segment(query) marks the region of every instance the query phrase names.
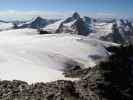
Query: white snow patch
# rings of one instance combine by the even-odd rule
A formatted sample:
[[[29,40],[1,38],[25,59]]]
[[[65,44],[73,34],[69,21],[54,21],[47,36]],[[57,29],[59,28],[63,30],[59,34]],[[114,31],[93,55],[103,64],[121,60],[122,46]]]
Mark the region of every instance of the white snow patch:
[[[2,38],[5,37],[9,38],[9,36],[17,38],[15,37],[18,36],[24,36],[37,35],[39,32],[35,29],[26,28],[22,29],[16,29],[12,30],[14,29],[0,32],[0,35]]]
[[[107,36],[108,34],[112,33],[112,27],[113,23],[95,23],[94,26],[94,28],[96,32],[90,34],[89,37],[92,38],[97,38],[98,39],[103,36]]]
[[[52,24],[47,25],[45,28],[42,29],[46,31],[54,32],[58,29],[60,25],[64,20],[65,19],[61,20],[60,20]]]
[[[107,57],[107,52],[103,46],[104,43],[87,38],[83,36],[71,35],[63,33],[61,34],[53,34],[41,35],[37,35],[37,31],[33,29],[16,29],[18,30],[13,30],[0,32],[0,78],[3,80],[14,80],[14,79],[26,81],[30,83],[39,82],[48,82],[58,80],[78,80],[64,77],[63,72],[62,70],[66,68],[65,63],[71,61],[75,61],[79,63],[83,64],[84,67],[93,67],[96,63],[98,59],[95,60],[90,57],[93,56],[98,56],[103,57],[101,58]]]
[[[1,21],[0,26],[0,30],[6,30],[11,29],[15,26],[11,23],[2,23]]]

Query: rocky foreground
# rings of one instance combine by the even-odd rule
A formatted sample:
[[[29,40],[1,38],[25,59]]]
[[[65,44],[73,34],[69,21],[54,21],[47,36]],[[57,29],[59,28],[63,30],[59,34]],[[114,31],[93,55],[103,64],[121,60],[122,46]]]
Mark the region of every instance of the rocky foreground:
[[[93,68],[85,69],[77,69],[65,72],[64,73],[65,76],[70,77],[80,77],[81,79],[77,81],[72,82],[70,81],[65,81],[61,80],[53,82],[47,83],[40,83],[32,84],[30,85],[25,82],[20,81],[16,80],[12,81],[0,81],[0,100],[133,100],[133,51],[133,46],[131,45],[127,45],[129,46],[111,47],[107,48],[107,50],[113,53],[109,58],[110,59],[106,62],[101,62],[100,64]]]
[[[0,100],[104,100],[103,98],[95,93],[96,87],[96,83],[93,81],[97,79],[90,78],[90,80],[84,79],[79,80],[81,81],[70,82],[72,81],[65,81],[61,80],[53,82],[47,83],[38,83],[30,85],[29,85],[25,82],[20,81],[16,80],[12,81],[0,81]],[[95,73],[91,72],[90,71],[90,75]]]

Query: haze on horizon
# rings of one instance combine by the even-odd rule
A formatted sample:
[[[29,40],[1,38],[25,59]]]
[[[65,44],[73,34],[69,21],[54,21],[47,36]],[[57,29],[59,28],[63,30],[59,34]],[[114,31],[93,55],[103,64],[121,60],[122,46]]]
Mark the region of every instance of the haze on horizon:
[[[0,19],[7,19],[5,20],[11,19],[9,20],[18,19],[24,19],[31,18],[35,16],[40,16],[49,18],[58,17],[65,17],[71,14],[75,11],[79,12],[82,15],[84,15],[96,17],[133,17],[133,13],[131,13],[133,9],[132,7],[133,5],[133,0],[0,0]]]

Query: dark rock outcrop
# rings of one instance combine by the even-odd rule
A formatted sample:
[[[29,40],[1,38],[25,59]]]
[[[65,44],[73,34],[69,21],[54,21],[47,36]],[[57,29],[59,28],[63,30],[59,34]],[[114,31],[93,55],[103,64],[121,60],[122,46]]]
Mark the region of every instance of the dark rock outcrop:
[[[69,17],[62,23],[67,23],[71,22],[75,20],[77,20],[81,17],[80,16],[77,12],[74,12],[72,16],[73,17]]]
[[[113,21],[112,29],[112,33],[109,34],[109,35],[101,37],[102,40],[116,42],[114,43],[127,44],[128,43],[133,44],[133,39],[132,41],[133,37],[133,27],[132,22],[129,21],[125,19],[126,20],[123,19],[119,20],[117,22],[117,19],[114,23]]]
[[[64,32],[69,33],[81,35],[88,35],[92,30],[91,25],[89,24],[93,24],[91,22],[91,18],[87,17],[81,18],[79,14],[76,12],[72,15],[73,16],[66,19],[66,20],[61,23],[59,27],[56,31],[56,33],[60,33]],[[66,24],[69,24],[70,22],[71,24],[67,26]]]
[[[44,29],[38,29],[39,34],[42,35],[47,34],[51,34],[51,32],[43,30]]]
[[[99,94],[105,97],[109,100],[133,100],[133,58],[133,46],[131,45],[127,46],[113,47],[108,48],[108,52],[109,51],[113,53],[113,55],[111,55],[108,62],[102,62],[99,66],[99,75],[104,79],[100,79],[98,83],[97,84],[97,91],[98,89],[100,90]]]

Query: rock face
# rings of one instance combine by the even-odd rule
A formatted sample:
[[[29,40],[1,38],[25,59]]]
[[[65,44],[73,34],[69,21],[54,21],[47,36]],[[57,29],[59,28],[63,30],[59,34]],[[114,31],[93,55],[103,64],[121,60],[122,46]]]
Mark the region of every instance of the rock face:
[[[88,87],[94,84],[89,85],[88,81],[86,80],[79,81],[77,82],[65,81],[61,80],[63,81],[59,81],[48,83],[38,83],[30,85],[27,84],[27,83],[20,81],[1,81],[0,84],[0,91],[1,89],[0,96],[0,100],[101,100],[98,98],[102,98],[96,94],[95,93],[95,92]],[[100,99],[102,100],[104,100],[104,99]]]
[[[70,17],[65,20],[61,23],[59,27],[56,31],[58,33],[63,33],[63,32],[75,34],[82,35],[87,35],[92,31],[90,27],[91,21],[91,19],[89,17],[81,18],[79,14],[76,12],[71,16],[73,17]]]
[[[133,27],[132,22],[131,22],[127,20],[121,19],[122,20],[114,21],[114,22],[112,26],[112,33],[108,34],[110,35],[104,36],[101,38],[104,40],[111,41],[117,43],[124,44],[129,43],[133,43],[132,38],[133,40]]]
[[[91,32],[88,26],[87,28],[87,24],[84,22],[82,18],[79,18],[72,26],[74,30],[75,28],[75,33],[81,35],[87,35]]]
[[[80,16],[76,11],[75,13],[73,13],[72,17],[68,17],[63,23],[67,23],[71,22],[75,20],[77,20],[81,17]]]
[[[100,75],[104,78],[100,80],[99,81],[97,85],[100,90],[100,92],[99,93],[110,100],[132,100],[133,98],[133,80],[133,58],[132,60],[133,55],[132,50],[133,50],[133,46],[131,45],[127,46],[113,47],[108,48],[108,51],[113,52],[113,53],[112,57],[111,55],[108,62],[104,62],[100,64],[100,69],[99,67]],[[105,91],[102,91],[103,90]]]
[[[17,27],[19,28],[44,28],[44,27],[57,21],[58,20],[51,20],[45,19],[41,17],[36,17],[35,19],[29,22],[27,22],[23,24],[20,26]]]
[[[59,81],[45,84],[43,83],[37,83],[32,85],[28,85],[27,83],[19,81],[4,81],[0,82],[0,91],[1,89],[0,96],[0,100],[81,100],[79,99],[78,98],[78,94],[76,94],[73,86],[73,83],[68,81]]]
[[[117,23],[115,23],[114,25],[113,23],[112,30],[113,35],[112,33],[113,41],[113,42],[118,43],[124,43],[125,42],[124,37],[123,38],[119,30]]]

